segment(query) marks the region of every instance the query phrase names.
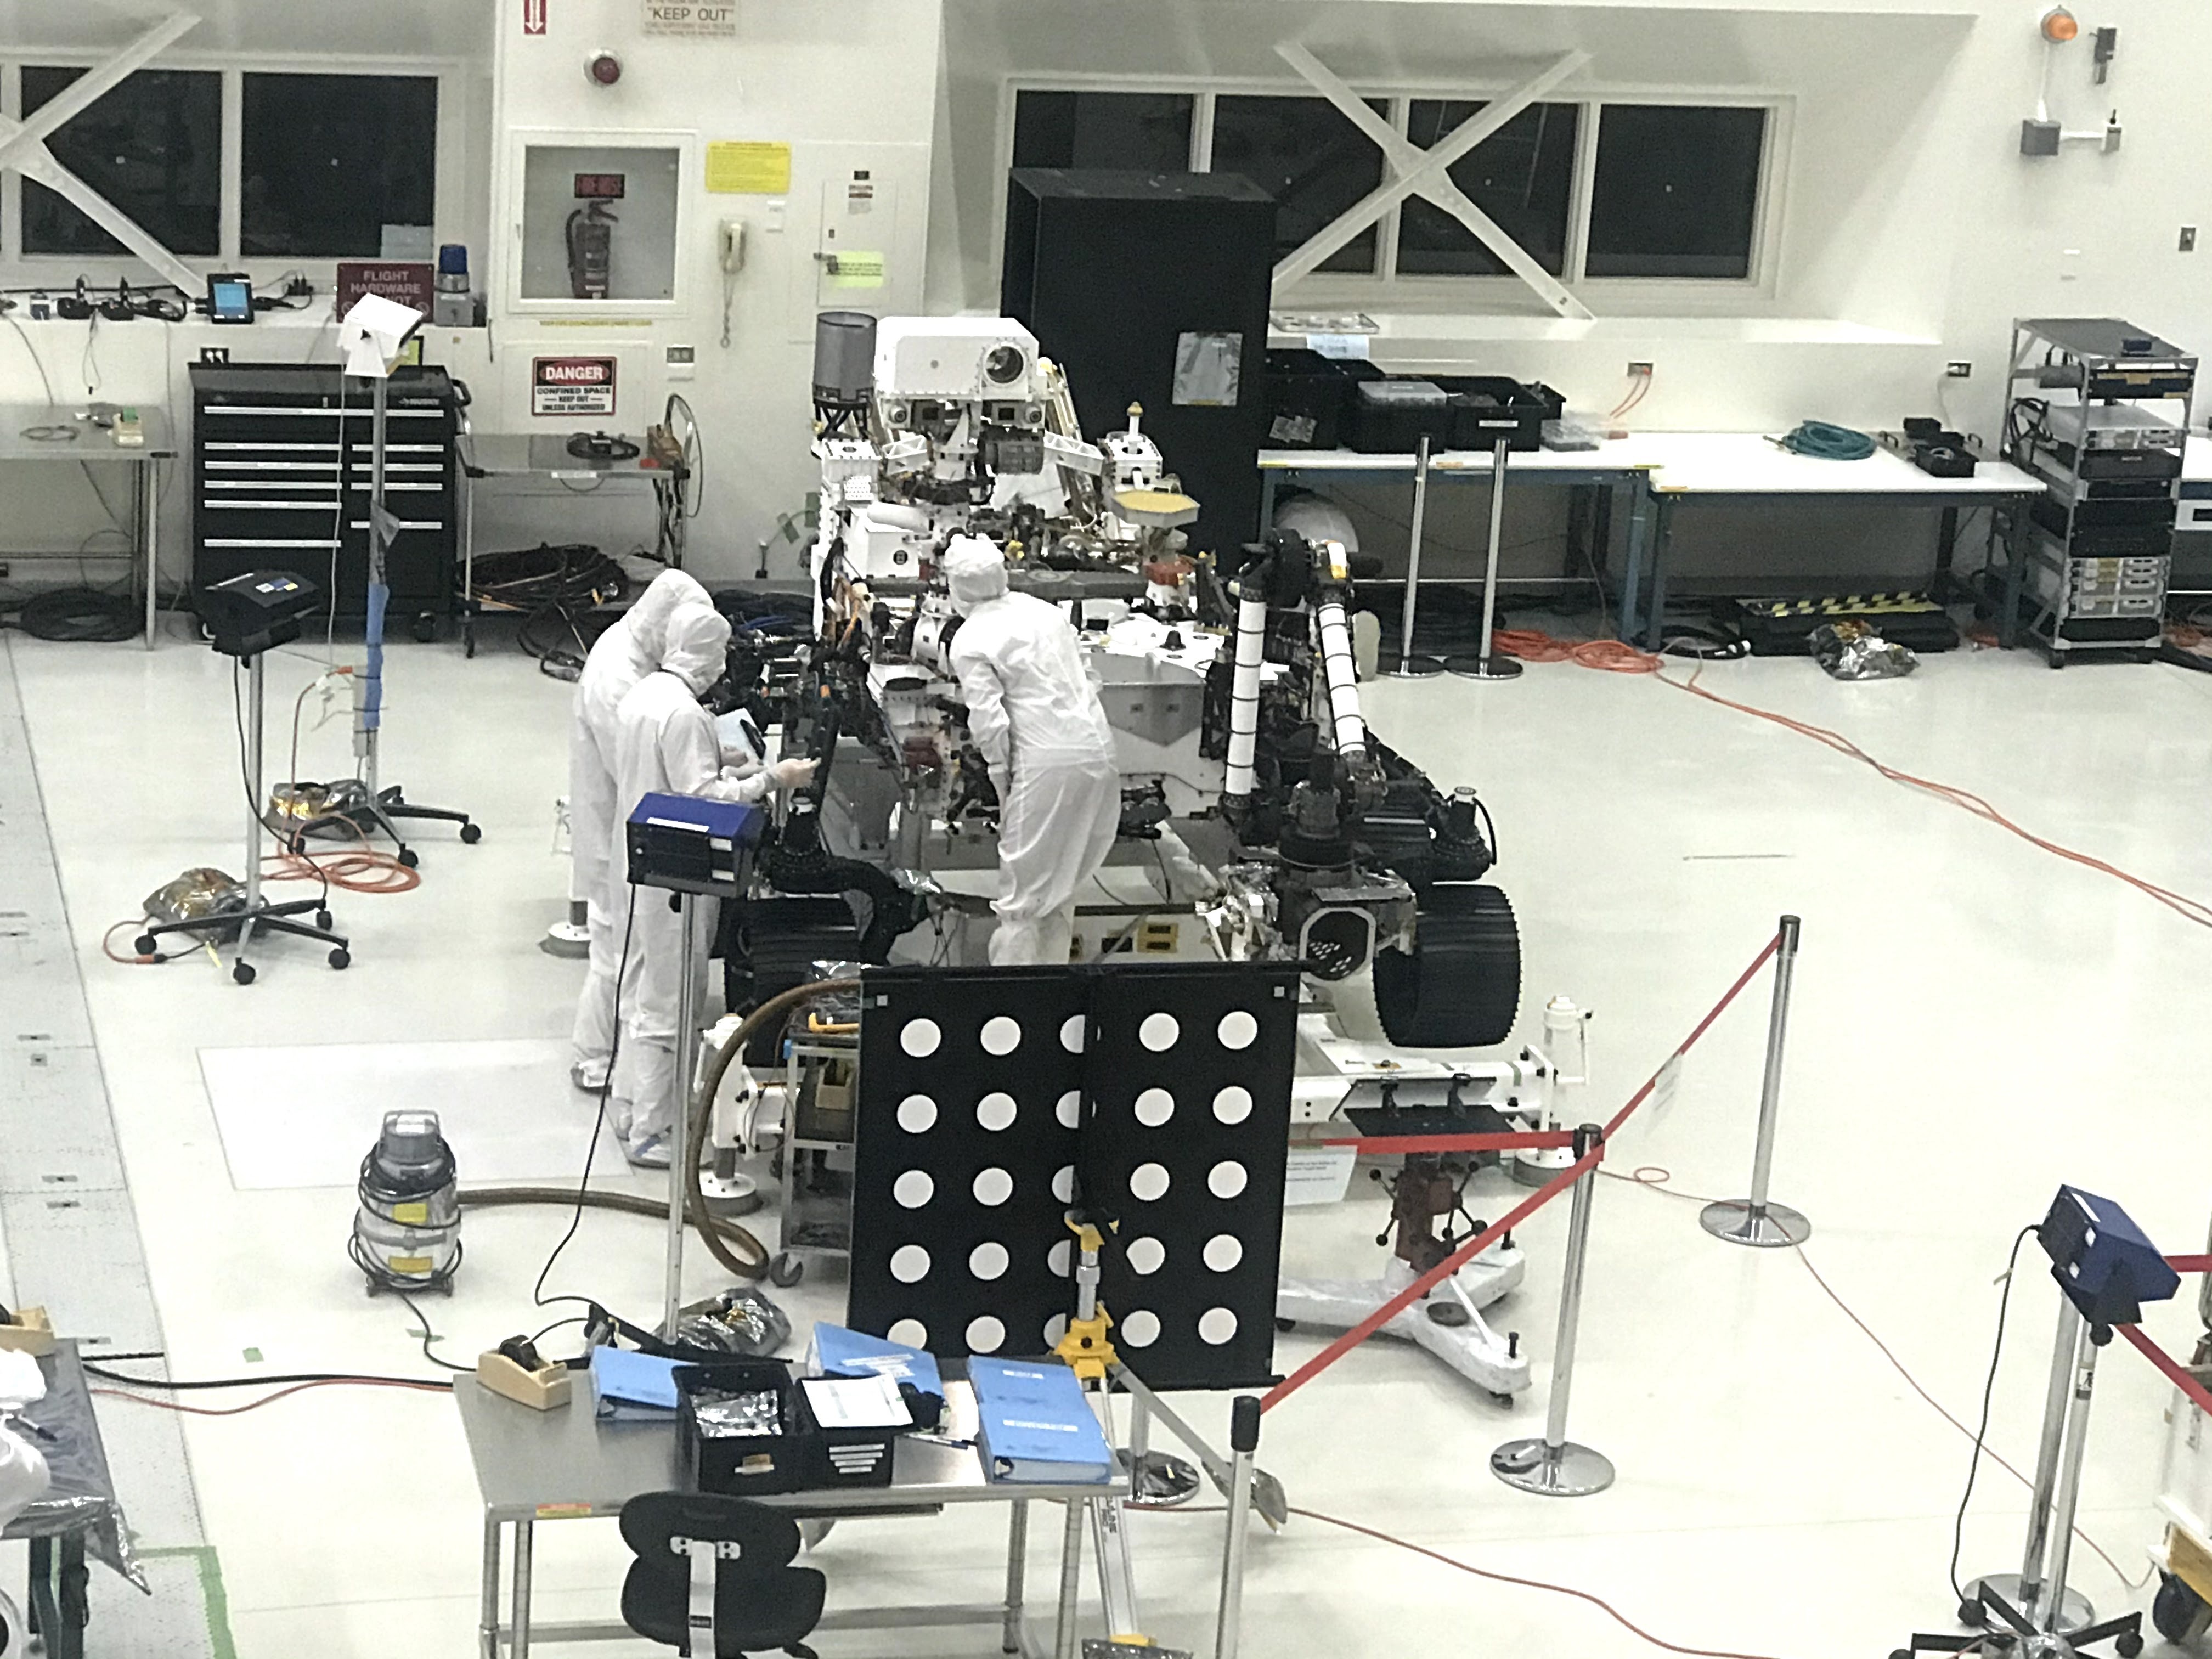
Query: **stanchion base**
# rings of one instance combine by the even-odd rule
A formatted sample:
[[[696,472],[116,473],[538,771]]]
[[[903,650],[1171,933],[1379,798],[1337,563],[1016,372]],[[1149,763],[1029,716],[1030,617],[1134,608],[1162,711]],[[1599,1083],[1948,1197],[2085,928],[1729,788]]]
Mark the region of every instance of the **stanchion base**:
[[[565,921],[550,926],[539,943],[539,948],[550,955],[571,958],[583,958],[589,955],[589,939],[587,927],[580,925]]]
[[[1142,1468],[1133,1482],[1133,1494],[1126,1502],[1129,1507],[1143,1509],[1168,1509],[1187,1503],[1200,1491],[1200,1478],[1198,1470],[1186,1460],[1158,1451],[1146,1452]],[[1130,1468],[1133,1455],[1124,1448],[1115,1454],[1126,1472]]]
[[[1395,665],[1385,671],[1387,677],[1402,678],[1424,678],[1437,676],[1444,672],[1444,664],[1437,658],[1418,654],[1400,659]]]
[[[1516,659],[1494,653],[1486,662],[1478,656],[1455,656],[1445,658],[1443,665],[1446,671],[1457,677],[1493,681],[1510,680],[1519,678],[1523,671],[1523,664]]]
[[[1712,1203],[1701,1211],[1700,1224],[1706,1231],[1724,1242],[1764,1249],[1796,1247],[1810,1237],[1811,1225],[1805,1215],[1786,1206],[1770,1203],[1754,1213],[1748,1200],[1727,1200]]]
[[[1506,1443],[1492,1452],[1490,1462],[1492,1473],[1504,1483],[1522,1491],[1540,1495],[1572,1497],[1594,1494],[1606,1490],[1614,1482],[1615,1470],[1609,1460],[1594,1449],[1570,1442],[1553,1448],[1540,1437]]]
[[[2018,1574],[1999,1574],[1969,1581],[1960,1613],[1979,1606],[1981,1592],[1986,1586],[2039,1629],[2043,1622],[2043,1607],[2039,1602],[2032,1603],[2023,1599],[2021,1577]],[[2065,1592],[2060,1606],[2059,1632],[2064,1635],[2087,1629],[2095,1620],[2094,1609],[2088,1598],[2070,1588]],[[1987,1613],[1981,1620],[1962,1617],[1962,1622],[1975,1626],[1990,1622]],[[2000,1621],[1996,1628],[2006,1628]]]

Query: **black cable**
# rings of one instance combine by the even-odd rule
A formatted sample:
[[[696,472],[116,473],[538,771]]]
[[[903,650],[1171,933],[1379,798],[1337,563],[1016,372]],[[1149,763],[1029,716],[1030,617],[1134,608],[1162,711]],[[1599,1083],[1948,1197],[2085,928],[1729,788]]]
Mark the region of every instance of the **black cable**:
[[[36,639],[60,642],[117,642],[136,637],[140,625],[137,605],[119,595],[86,587],[52,590],[27,599],[21,606],[16,625]]]
[[[637,886],[633,882],[616,981],[611,1038],[606,1077],[598,1091],[599,1103],[570,1223],[544,1262],[533,1287],[533,1304],[542,1308],[555,1301],[574,1301],[597,1307],[589,1298],[569,1296],[547,1297],[543,1288],[555,1262],[579,1230],[599,1140],[606,1119],[608,1101],[613,1085],[622,1036],[621,1006],[637,902]]]
[[[432,1352],[432,1343],[439,1339],[419,1304],[405,1291],[393,1287],[393,1292],[412,1311],[422,1326],[422,1334],[421,1346],[423,1357],[431,1363],[454,1372],[473,1372],[475,1365],[459,1364],[444,1359]]]
[[[451,1387],[451,1382],[436,1379],[364,1374],[324,1372],[184,1381],[137,1376],[109,1370],[89,1362],[82,1362],[82,1368],[87,1374],[106,1381],[163,1391],[218,1390],[306,1383],[344,1382],[395,1383],[422,1388]]]
[[[1973,1491],[1990,1419],[1993,1391],[2002,1351],[2007,1310],[2021,1246],[2038,1228],[2033,1224],[2022,1228],[2012,1243],[2001,1296],[1996,1331],[1966,1482],[1954,1520],[1953,1546],[1948,1573],[1955,1598],[1963,1607],[1967,1600],[1958,1577],[1958,1565],[1962,1547],[1963,1523]]]

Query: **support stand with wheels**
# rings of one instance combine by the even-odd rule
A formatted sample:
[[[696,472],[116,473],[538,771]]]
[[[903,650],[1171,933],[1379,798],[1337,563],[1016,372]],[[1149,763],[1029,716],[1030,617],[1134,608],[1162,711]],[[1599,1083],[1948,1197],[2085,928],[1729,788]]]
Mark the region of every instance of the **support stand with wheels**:
[[[2021,1573],[1989,1576],[1972,1582],[1958,1610],[1961,1622],[1978,1628],[1972,1635],[1916,1634],[1891,1659],[1912,1659],[1919,1654],[2000,1651],[2011,1644],[2025,1659],[2065,1659],[2108,1640],[2120,1659],[2132,1659],[2143,1650],[2140,1611],[2097,1623],[2090,1602],[2066,1585],[2099,1350],[2112,1340],[2112,1328],[2085,1319],[2070,1297],[2063,1294]]]
[[[1491,499],[1486,541],[1481,623],[1477,652],[1473,657],[1457,656],[1446,659],[1443,666],[1455,676],[1482,680],[1508,680],[1519,678],[1523,667],[1518,659],[1494,655],[1493,642],[1498,569],[1501,550],[1503,511],[1508,466],[1509,442],[1502,438],[1493,446]]]
[[[1399,665],[1389,672],[1394,678],[1419,678],[1431,677],[1442,672],[1443,665],[1437,659],[1415,653],[1414,642],[1431,456],[1431,439],[1425,434],[1419,439],[1415,459],[1413,492],[1405,596],[1401,620]]]
[[[150,925],[134,943],[140,956],[157,955],[159,939],[173,933],[212,939],[235,939],[237,948],[231,971],[239,984],[252,984],[257,975],[246,955],[256,933],[286,933],[329,945],[328,962],[333,969],[344,969],[351,962],[346,939],[331,931],[332,920],[323,896],[277,902],[262,897],[262,841],[270,832],[258,811],[263,792],[264,706],[264,651],[246,656],[249,683],[245,761],[248,800],[245,879],[246,892],[245,908]],[[313,914],[313,926],[295,919]]]
[[[372,447],[366,522],[368,563],[365,665],[356,680],[357,715],[355,749],[362,768],[358,781],[362,798],[342,810],[301,826],[299,835],[310,834],[317,826],[342,819],[365,835],[379,830],[395,844],[397,860],[404,867],[415,868],[419,860],[399,830],[402,819],[454,823],[465,845],[479,842],[482,831],[466,812],[410,803],[399,786],[380,787],[377,756],[381,720],[381,684],[386,616],[390,593],[386,578],[389,542],[398,523],[385,505],[388,442],[388,368],[372,375]],[[348,373],[360,373],[367,360],[349,356]],[[354,489],[349,478],[341,479],[341,500]],[[341,349],[349,345],[346,330],[341,328]]]

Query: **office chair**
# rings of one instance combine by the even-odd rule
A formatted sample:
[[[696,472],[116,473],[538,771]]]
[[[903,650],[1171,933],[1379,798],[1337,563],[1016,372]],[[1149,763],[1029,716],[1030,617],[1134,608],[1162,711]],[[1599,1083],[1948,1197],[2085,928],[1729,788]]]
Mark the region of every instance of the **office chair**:
[[[726,1495],[668,1492],[640,1495],[626,1503],[620,1515],[620,1534],[636,1556],[626,1577],[621,1597],[622,1617],[633,1632],[697,1659],[741,1659],[742,1656],[779,1650],[794,1659],[817,1659],[803,1641],[821,1618],[827,1583],[822,1572],[791,1565],[802,1544],[798,1523],[790,1516],[757,1504]]]

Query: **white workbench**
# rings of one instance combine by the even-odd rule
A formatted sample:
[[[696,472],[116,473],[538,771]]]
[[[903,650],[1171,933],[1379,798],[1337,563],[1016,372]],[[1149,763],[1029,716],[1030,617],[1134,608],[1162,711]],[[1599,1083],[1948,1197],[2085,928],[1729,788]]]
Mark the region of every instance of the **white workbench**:
[[[2039,495],[2044,486],[2033,476],[2004,462],[1984,461],[1970,478],[1942,478],[1925,472],[1886,447],[1859,461],[1836,461],[1791,453],[1761,433],[1653,433],[1607,440],[1590,450],[1515,452],[1508,457],[1508,478],[1632,490],[1630,529],[1620,631],[1625,639],[1644,630],[1647,646],[1656,647],[1665,601],[1673,507],[1688,496],[1890,501],[1943,509],[1937,564],[1948,568],[1960,507]],[[1350,451],[1267,450],[1259,457],[1267,506],[1271,508],[1274,481],[1294,475],[1411,476],[1416,461],[1412,454],[1363,454]],[[1488,476],[1494,464],[1488,452],[1446,452],[1431,457],[1431,477]],[[2204,477],[2212,481],[2212,440],[2191,440],[2192,460],[2202,446]]]

